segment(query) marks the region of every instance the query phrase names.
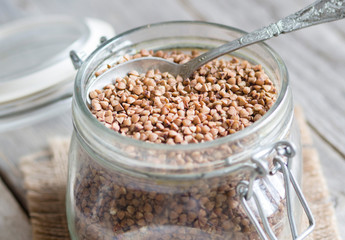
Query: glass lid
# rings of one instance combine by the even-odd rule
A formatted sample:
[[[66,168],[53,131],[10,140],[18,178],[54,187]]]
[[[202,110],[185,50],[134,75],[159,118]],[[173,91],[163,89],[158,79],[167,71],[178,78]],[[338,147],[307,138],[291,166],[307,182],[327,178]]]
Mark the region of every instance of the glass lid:
[[[85,55],[89,54],[97,47],[102,36],[109,38],[115,35],[113,28],[108,24],[100,20],[87,18],[77,18],[66,16],[42,16],[26,19],[21,19],[17,21],[0,26],[0,104],[3,104],[20,99],[50,88],[65,81],[73,81],[76,72],[69,58],[69,51],[73,49]]]

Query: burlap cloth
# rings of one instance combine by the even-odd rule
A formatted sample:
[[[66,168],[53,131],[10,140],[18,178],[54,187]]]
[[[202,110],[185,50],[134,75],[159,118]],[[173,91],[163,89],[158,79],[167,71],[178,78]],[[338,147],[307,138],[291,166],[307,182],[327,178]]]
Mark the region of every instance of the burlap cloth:
[[[27,199],[31,220],[34,240],[49,240],[70,239],[69,236],[65,211],[65,194],[67,178],[67,165],[69,140],[62,138],[56,138],[49,141],[50,150],[34,154],[26,157],[22,159],[20,167],[23,173],[25,186],[27,190]],[[308,239],[317,240],[335,240],[340,239],[338,232],[334,211],[325,180],[323,176],[317,152],[313,145],[308,127],[304,120],[301,110],[297,109],[296,114],[301,129],[303,150],[304,167],[303,180],[303,191],[316,220],[316,227],[312,234]]]

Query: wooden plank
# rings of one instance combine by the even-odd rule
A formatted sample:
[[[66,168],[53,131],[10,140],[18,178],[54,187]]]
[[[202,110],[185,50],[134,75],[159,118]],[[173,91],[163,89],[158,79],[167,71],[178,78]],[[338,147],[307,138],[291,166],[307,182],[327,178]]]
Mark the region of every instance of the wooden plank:
[[[345,228],[341,227],[345,221],[345,193],[343,185],[343,175],[345,171],[345,162],[342,157],[338,154],[324,141],[322,137],[317,134],[312,128],[308,127],[308,123],[301,118],[297,118],[299,125],[301,129],[301,137],[303,146],[305,149],[305,153],[313,154],[313,149],[317,149],[317,158],[321,165],[320,169],[326,181],[328,187],[329,199],[325,199],[321,202],[325,203],[327,202],[333,205],[334,209],[334,213],[337,219],[339,233],[342,238],[345,238]],[[298,108],[296,114],[301,115],[302,108]],[[319,191],[325,187],[320,186]],[[305,173],[306,176],[311,173]],[[309,191],[305,189],[305,193]],[[315,169],[311,169],[313,172],[316,168]],[[320,224],[326,224],[324,222]]]
[[[131,0],[108,1],[104,0],[95,1],[89,0],[78,0],[74,1],[62,0],[61,1],[57,0],[46,1],[42,0],[29,0],[24,4],[18,0],[10,1],[12,0],[4,0],[9,2],[7,5],[11,4],[21,15],[52,14],[63,14],[81,17],[95,17],[106,21],[112,24],[118,33],[128,30],[135,27],[160,21],[185,20],[192,20],[192,16],[177,1],[163,0],[159,1],[159,5],[156,0],[145,0],[141,1]],[[14,16],[5,15],[8,22],[10,20],[15,17]]]
[[[340,234],[343,239],[345,239],[345,229],[343,226],[345,222],[345,195],[344,180],[345,166],[345,162],[341,156],[333,151],[322,139],[313,130],[311,135],[313,139],[315,147],[318,151],[324,175],[326,179],[333,204],[338,223],[338,229]]]
[[[8,190],[0,178],[0,234],[0,240],[28,240],[32,239],[31,236],[31,227],[29,221],[27,217],[12,195]]]
[[[50,119],[34,123],[29,126],[19,126],[4,133],[1,133],[0,138],[0,175],[4,178],[6,182],[17,197],[21,204],[26,207],[25,194],[25,189],[22,182],[22,176],[18,167],[19,161],[24,157],[31,154],[45,150],[48,146],[48,141],[50,137],[63,136],[67,137],[71,135],[73,127],[72,126],[72,121],[71,110],[59,114],[59,116],[54,116]]]

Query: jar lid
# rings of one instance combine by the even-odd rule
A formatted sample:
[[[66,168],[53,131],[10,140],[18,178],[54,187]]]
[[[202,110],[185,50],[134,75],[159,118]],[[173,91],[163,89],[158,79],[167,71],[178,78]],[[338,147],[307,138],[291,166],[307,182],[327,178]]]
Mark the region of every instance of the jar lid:
[[[72,49],[76,51],[81,55],[89,55],[98,45],[101,37],[111,38],[115,35],[113,28],[110,24],[97,19],[87,18],[78,18],[67,16],[42,16],[27,19],[23,19],[0,26],[0,104],[7,104],[25,98],[32,96],[67,81],[69,82],[73,81],[76,72],[69,58],[69,53]]]

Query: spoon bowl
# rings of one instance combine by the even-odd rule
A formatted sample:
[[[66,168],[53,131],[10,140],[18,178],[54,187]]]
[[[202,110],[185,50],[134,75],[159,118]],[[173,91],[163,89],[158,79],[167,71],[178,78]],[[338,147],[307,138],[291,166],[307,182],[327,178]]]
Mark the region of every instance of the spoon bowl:
[[[119,77],[123,78],[125,76],[131,71],[135,70],[140,73],[145,73],[150,70],[154,69],[158,69],[162,72],[168,72],[173,75],[176,76],[179,74],[181,65],[175,63],[167,60],[163,58],[155,57],[142,57],[144,58],[139,58],[124,62],[113,67],[109,69],[104,73],[97,78],[97,81],[94,81],[88,89],[89,89],[87,94],[96,89],[100,89],[110,83],[114,82],[115,79]],[[87,104],[91,104],[91,99],[87,97]]]

